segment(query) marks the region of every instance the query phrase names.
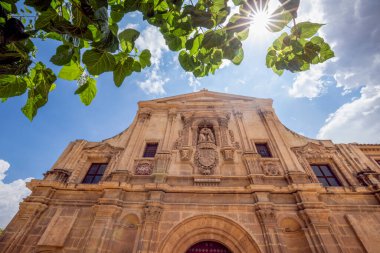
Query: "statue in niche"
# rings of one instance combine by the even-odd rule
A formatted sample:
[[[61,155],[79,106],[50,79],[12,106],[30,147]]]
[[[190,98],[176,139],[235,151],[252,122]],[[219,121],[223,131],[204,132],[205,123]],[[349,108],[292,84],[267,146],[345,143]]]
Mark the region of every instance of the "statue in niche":
[[[215,138],[213,134],[211,129],[205,127],[200,130],[198,139],[198,143],[203,143],[207,142],[211,143],[210,142],[215,144]]]

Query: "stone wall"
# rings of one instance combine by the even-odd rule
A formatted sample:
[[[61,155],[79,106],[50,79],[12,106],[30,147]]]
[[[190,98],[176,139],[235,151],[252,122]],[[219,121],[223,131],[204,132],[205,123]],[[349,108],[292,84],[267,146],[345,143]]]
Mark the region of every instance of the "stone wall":
[[[132,124],[127,130],[112,138],[99,142],[90,142],[79,140],[72,142],[42,180],[33,180],[27,185],[33,192],[21,203],[19,211],[0,237],[0,252],[58,252],[183,253],[194,244],[203,241],[217,241],[235,253],[269,253],[338,252],[342,253],[377,252],[380,247],[380,204],[379,175],[380,145],[341,144],[337,145],[327,140],[314,140],[299,135],[284,127],[275,114],[270,100],[203,91],[195,93],[139,103],[139,110]],[[323,187],[309,164],[327,164],[342,185],[333,187]],[[108,163],[107,168],[100,182],[96,184],[82,184],[83,179],[92,163]],[[155,157],[142,157],[146,143],[159,143]],[[261,157],[256,147],[256,143],[265,143],[270,151],[271,157]]]

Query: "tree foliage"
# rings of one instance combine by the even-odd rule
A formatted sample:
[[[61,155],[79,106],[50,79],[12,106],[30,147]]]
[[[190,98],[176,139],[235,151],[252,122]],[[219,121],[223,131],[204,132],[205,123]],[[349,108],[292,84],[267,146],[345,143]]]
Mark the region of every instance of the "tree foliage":
[[[27,102],[21,110],[31,121],[36,114],[38,109],[47,103],[49,94],[54,88],[57,77],[63,79],[77,82],[78,87],[75,92],[85,105],[89,105],[96,94],[96,76],[106,72],[112,72],[115,85],[119,87],[129,75],[150,66],[151,53],[148,49],[138,50],[135,45],[136,39],[140,36],[140,32],[131,28],[121,30],[118,26],[127,13],[139,12],[146,21],[160,30],[170,50],[178,52],[179,63],[185,71],[191,72],[197,77],[202,77],[215,72],[221,65],[223,60],[228,60],[237,65],[241,63],[244,57],[242,43],[248,36],[253,17],[257,11],[267,11],[268,0],[140,0],[136,1],[122,0],[2,0],[0,6],[0,97],[3,101],[10,97],[28,94]],[[272,14],[272,21],[267,28],[273,32],[278,32],[290,27],[289,32],[283,32],[279,38],[275,40],[268,50],[265,65],[281,76],[284,70],[294,72],[305,71],[313,64],[321,63],[334,56],[330,46],[320,37],[315,35],[322,25],[309,22],[296,23],[299,0],[277,0],[279,6]],[[59,41],[59,45],[51,57],[50,62],[60,67],[59,73],[55,73],[41,62],[33,62],[37,49],[34,44],[35,39]],[[232,13],[232,6],[239,10]]]

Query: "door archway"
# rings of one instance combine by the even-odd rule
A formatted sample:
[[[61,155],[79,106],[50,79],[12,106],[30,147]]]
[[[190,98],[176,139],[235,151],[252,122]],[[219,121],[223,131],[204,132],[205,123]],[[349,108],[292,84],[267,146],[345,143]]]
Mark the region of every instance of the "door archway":
[[[215,241],[201,241],[191,246],[186,252],[187,253],[200,253],[198,252],[207,253],[232,253],[227,247],[220,243]]]
[[[174,252],[183,253],[187,253],[190,248],[194,245],[201,242],[218,242],[228,249],[227,253],[259,253],[261,252],[255,241],[247,231],[241,226],[235,222],[225,217],[214,215],[199,215],[186,219],[173,228],[165,237],[161,243],[158,252],[161,253]]]

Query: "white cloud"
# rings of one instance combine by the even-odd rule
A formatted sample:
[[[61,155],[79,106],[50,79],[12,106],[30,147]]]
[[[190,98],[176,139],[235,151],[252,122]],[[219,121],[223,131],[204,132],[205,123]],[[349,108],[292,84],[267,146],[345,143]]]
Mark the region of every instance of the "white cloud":
[[[187,77],[188,81],[188,85],[193,88],[193,92],[195,92],[199,90],[198,87],[202,85],[201,84],[198,78],[194,77],[194,75],[192,73],[188,72],[186,72],[185,75]]]
[[[145,30],[142,31],[139,37],[136,41],[136,46],[141,50],[145,49],[149,49],[152,55],[151,59],[152,65],[154,65],[158,66],[162,57],[163,52],[168,51],[168,47],[166,46],[165,41],[162,35],[159,31],[158,28],[152,26],[148,26]]]
[[[334,113],[330,115],[325,124],[319,131],[317,138],[326,139],[332,139],[336,142],[351,142],[374,143],[380,143],[380,85],[376,86],[369,86],[361,88],[361,97],[343,105]]]
[[[323,68],[298,74],[289,92],[290,96],[301,97],[316,97],[321,95],[326,87],[321,78],[327,76],[336,81],[336,86],[342,88],[342,95],[347,94],[356,89],[361,89],[361,96],[343,105],[335,112],[330,115],[317,135],[318,138],[328,138],[338,142],[380,142],[379,136],[380,128],[380,94],[378,72],[380,68],[380,29],[378,25],[380,5],[380,1],[372,1],[358,0],[350,1],[338,0],[334,1],[328,0],[316,0],[314,1],[301,1],[298,21],[309,20],[327,24],[320,29],[320,35],[333,47],[336,57],[328,61]]]
[[[28,182],[33,178],[18,179],[10,183],[4,183],[3,180],[6,176],[5,172],[9,169],[10,165],[9,163],[5,161],[0,159],[0,228],[5,228],[6,226],[17,212],[19,207],[19,203],[21,202],[23,198],[30,194],[30,190],[26,186],[26,182]]]
[[[166,46],[165,41],[162,35],[156,27],[150,26],[144,30],[136,41],[136,46],[141,50],[145,49],[149,49],[151,53],[151,60],[152,66],[148,70],[146,74],[146,80],[137,83],[140,88],[148,94],[165,94],[164,86],[170,79],[161,75],[160,66],[161,60],[165,51],[168,51],[168,47]]]
[[[139,82],[138,83],[139,86],[145,93],[150,94],[165,94],[164,86],[169,80],[169,78],[165,78],[159,75],[157,70],[153,69],[147,74],[147,78],[145,81]]]
[[[314,66],[311,66],[310,70],[306,72],[302,72],[295,77],[294,82],[292,86],[288,92],[290,96],[295,97],[306,97],[310,99],[321,95],[325,89],[328,83],[323,80],[325,65],[318,65]]]

